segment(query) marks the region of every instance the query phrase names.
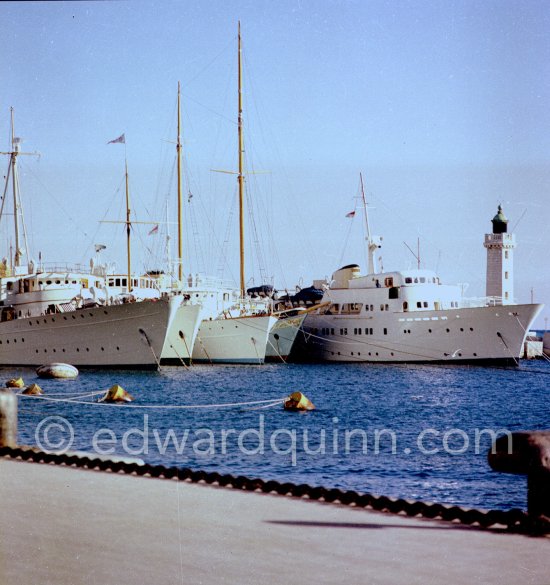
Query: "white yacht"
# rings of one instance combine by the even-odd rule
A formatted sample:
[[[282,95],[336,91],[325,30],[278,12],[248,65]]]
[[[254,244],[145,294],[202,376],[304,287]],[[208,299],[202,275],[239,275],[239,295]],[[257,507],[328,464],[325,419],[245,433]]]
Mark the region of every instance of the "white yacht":
[[[266,352],[266,361],[271,362],[285,362],[289,357],[299,332],[307,315],[306,309],[293,309],[283,312],[276,312],[277,321],[270,330]]]
[[[537,304],[513,304],[512,250],[515,245],[514,235],[507,233],[507,221],[500,208],[493,221],[493,233],[484,237],[488,255],[487,278],[487,297],[476,299],[464,299],[461,286],[445,285],[433,271],[421,269],[389,272],[377,272],[373,255],[380,246],[381,239],[371,237],[366,213],[369,269],[364,276],[356,264],[345,266],[334,273],[330,282],[326,284],[322,307],[308,314],[305,320],[297,354],[302,358],[326,361],[353,362],[421,362],[517,364],[526,334],[543,305]]]
[[[53,362],[66,362],[79,367],[111,367],[156,368],[165,341],[167,328],[171,318],[172,310],[167,300],[155,302],[127,303],[116,305],[98,305],[88,287],[92,283],[101,291],[101,280],[96,275],[73,272],[50,271],[16,276],[4,276],[0,278],[0,366],[37,366]]]
[[[20,152],[20,140],[13,135],[13,108],[11,114],[12,130],[11,151],[3,153],[10,156],[4,196],[7,192],[11,178],[13,196],[14,252],[13,258],[4,258],[0,264],[0,366],[38,366],[45,363],[63,361],[78,366],[93,366],[153,368],[157,367],[173,311],[171,304],[166,299],[157,302],[127,303],[111,306],[106,304],[107,294],[103,272],[91,265],[89,271],[78,267],[46,267],[40,263],[36,268],[32,260],[25,267],[22,258],[28,251],[17,177],[17,157],[24,153]],[[0,210],[0,219],[4,214],[5,195]]]
[[[193,362],[202,363],[261,364],[265,361],[268,348],[268,338],[273,327],[277,322],[277,318],[271,314],[271,303],[269,299],[260,299],[242,298],[239,291],[216,280],[196,278],[182,292],[202,304],[201,321],[193,351]]]
[[[499,362],[503,364],[515,364],[520,355],[525,335],[543,306],[538,304],[500,305],[493,299],[468,300],[462,298],[460,286],[443,285],[433,271],[417,270],[361,275],[357,265],[349,265],[335,272],[323,298],[327,305],[307,315],[303,327],[303,336],[300,340],[300,353],[316,360],[358,362]]]
[[[202,317],[202,306],[200,302],[191,299],[191,295],[182,293],[183,292],[164,282],[163,273],[132,276],[129,281],[127,274],[109,274],[106,278],[109,302],[114,303],[130,300],[140,302],[167,297],[172,307],[170,322],[168,328],[165,341],[160,354],[161,363],[174,365],[189,364],[191,360],[193,349]]]

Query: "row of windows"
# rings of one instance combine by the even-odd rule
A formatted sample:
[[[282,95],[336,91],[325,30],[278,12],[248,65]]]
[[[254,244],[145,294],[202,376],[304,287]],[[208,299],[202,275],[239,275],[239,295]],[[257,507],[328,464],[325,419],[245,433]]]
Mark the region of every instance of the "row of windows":
[[[142,278],[135,278],[131,280],[131,287],[137,287],[149,289],[156,289],[156,283],[150,280]],[[126,287],[128,281],[127,277],[123,278],[118,277],[116,278],[109,278],[107,282],[108,286],[122,287]]]
[[[78,314],[83,320],[86,316],[83,311],[76,311],[65,315],[57,314],[59,319],[63,318],[63,320],[68,320],[70,316],[74,320],[76,320]],[[56,317],[51,317],[48,319],[44,318],[42,323],[46,324],[56,321]],[[97,316],[94,313],[90,312],[87,314],[91,317]],[[29,319],[28,323],[31,327],[33,324],[32,319]],[[35,323],[40,326],[41,321],[37,319]],[[108,311],[104,310],[104,314],[108,316]]]
[[[9,345],[10,343],[10,339],[3,339],[5,340],[0,340],[0,345],[4,344]],[[57,353],[57,349],[53,348],[51,351],[54,353]],[[19,340],[22,343],[26,342],[25,341],[24,337]],[[61,352],[64,353],[66,352],[66,348],[62,348]],[[120,352],[120,347],[116,345],[116,350]],[[13,341],[14,344],[18,342],[18,340],[14,338]],[[81,349],[76,347],[76,351],[80,353]],[[89,352],[90,350],[87,346],[85,349],[86,352]],[[101,351],[105,351],[105,347],[101,347]],[[44,353],[48,353],[48,349],[44,349]],[[38,353],[41,351],[37,349],[36,348],[35,352]],[[83,348],[82,351],[84,351],[85,350]]]
[[[439,279],[436,277],[406,277],[405,279],[405,283],[407,284],[430,283],[439,283]]]
[[[15,290],[15,284],[18,282],[19,292],[34,292],[36,286],[41,287],[45,285],[49,286],[53,284],[60,285],[64,284],[65,285],[81,285],[86,288],[88,288],[89,284],[87,279],[79,280],[69,280],[67,279],[63,280],[59,279],[51,280],[52,279],[42,280],[24,279],[17,281],[9,281],[6,285],[6,290],[11,291]],[[91,285],[99,288],[101,287],[101,281],[96,281]]]
[[[363,303],[346,303],[341,305],[337,303],[334,303],[324,310],[320,310],[322,314],[359,314],[363,306]],[[371,312],[375,310],[373,304],[365,304],[365,312]],[[390,311],[389,304],[380,304],[380,311]]]
[[[368,355],[369,356],[373,356],[371,355],[378,356],[379,356],[379,352],[370,352],[369,350]],[[361,356],[361,352],[357,352],[356,354],[353,352],[352,351],[350,355],[353,356],[358,355],[356,356]],[[390,356],[394,357],[394,352],[390,352]],[[336,355],[342,355],[341,352],[336,352]],[[334,353],[332,350],[331,355],[335,355],[335,351]]]
[[[48,351],[52,351],[53,353],[57,353],[57,349],[53,348],[52,350],[44,349],[44,353],[48,353]],[[66,349],[62,347],[61,352],[62,353],[66,353]],[[90,352],[90,348],[86,347],[85,350],[86,352]],[[120,351],[120,347],[116,345],[116,351]],[[75,348],[76,352],[80,352],[81,348]],[[40,351],[39,349],[34,350],[37,354],[41,352]],[[106,348],[102,347],[101,346],[101,351],[104,352]],[[84,348],[81,350],[84,351]]]
[[[335,328],[323,328],[319,329],[314,327],[311,332],[315,335],[319,334],[319,332],[323,335],[335,335]],[[363,328],[353,328],[353,335],[363,335]],[[348,336],[348,328],[340,328],[338,333],[342,336]],[[373,328],[364,328],[364,335],[373,335]],[[383,331],[384,335],[388,335],[388,329],[384,327]]]
[[[379,352],[372,352],[368,351],[368,356],[379,356]],[[356,355],[354,352],[350,352],[350,355],[353,356],[358,355],[356,356],[361,356],[361,352],[357,352]],[[456,353],[457,357],[462,357],[463,353]],[[477,357],[477,353],[473,351],[472,355],[473,357]],[[390,356],[394,358],[394,352],[390,352]],[[445,353],[444,352],[444,356],[448,357],[451,354]],[[336,352],[336,355],[342,355],[341,352]],[[335,351],[331,351],[331,355],[335,355]]]

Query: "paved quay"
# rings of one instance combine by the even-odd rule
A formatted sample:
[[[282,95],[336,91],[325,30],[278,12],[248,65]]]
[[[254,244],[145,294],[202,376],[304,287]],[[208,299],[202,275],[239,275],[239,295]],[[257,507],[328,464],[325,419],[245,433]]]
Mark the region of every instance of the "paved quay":
[[[349,585],[392,584],[493,584],[550,585],[550,537],[528,537],[495,529],[485,530],[445,522],[411,518],[291,498],[167,480],[80,469],[0,458],[0,581],[1,585],[160,584],[345,584]]]

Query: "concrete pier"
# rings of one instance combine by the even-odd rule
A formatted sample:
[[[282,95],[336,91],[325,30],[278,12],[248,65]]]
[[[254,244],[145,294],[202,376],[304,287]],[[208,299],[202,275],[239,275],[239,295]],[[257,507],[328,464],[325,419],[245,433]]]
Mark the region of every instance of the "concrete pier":
[[[259,584],[392,584],[504,584],[541,585],[550,583],[550,537],[533,538],[495,529],[470,528],[449,522],[414,519],[342,506],[167,480],[33,463],[0,458],[0,584],[9,585],[32,583],[63,585],[106,584]]]

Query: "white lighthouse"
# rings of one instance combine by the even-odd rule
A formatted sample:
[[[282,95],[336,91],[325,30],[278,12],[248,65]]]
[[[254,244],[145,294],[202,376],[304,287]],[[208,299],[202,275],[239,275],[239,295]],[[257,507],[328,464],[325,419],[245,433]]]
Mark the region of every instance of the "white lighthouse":
[[[487,250],[486,296],[493,297],[497,304],[510,304],[514,302],[513,270],[513,250],[516,245],[514,234],[507,233],[508,221],[499,204],[497,213],[492,220],[492,234],[485,234],[484,246]]]

